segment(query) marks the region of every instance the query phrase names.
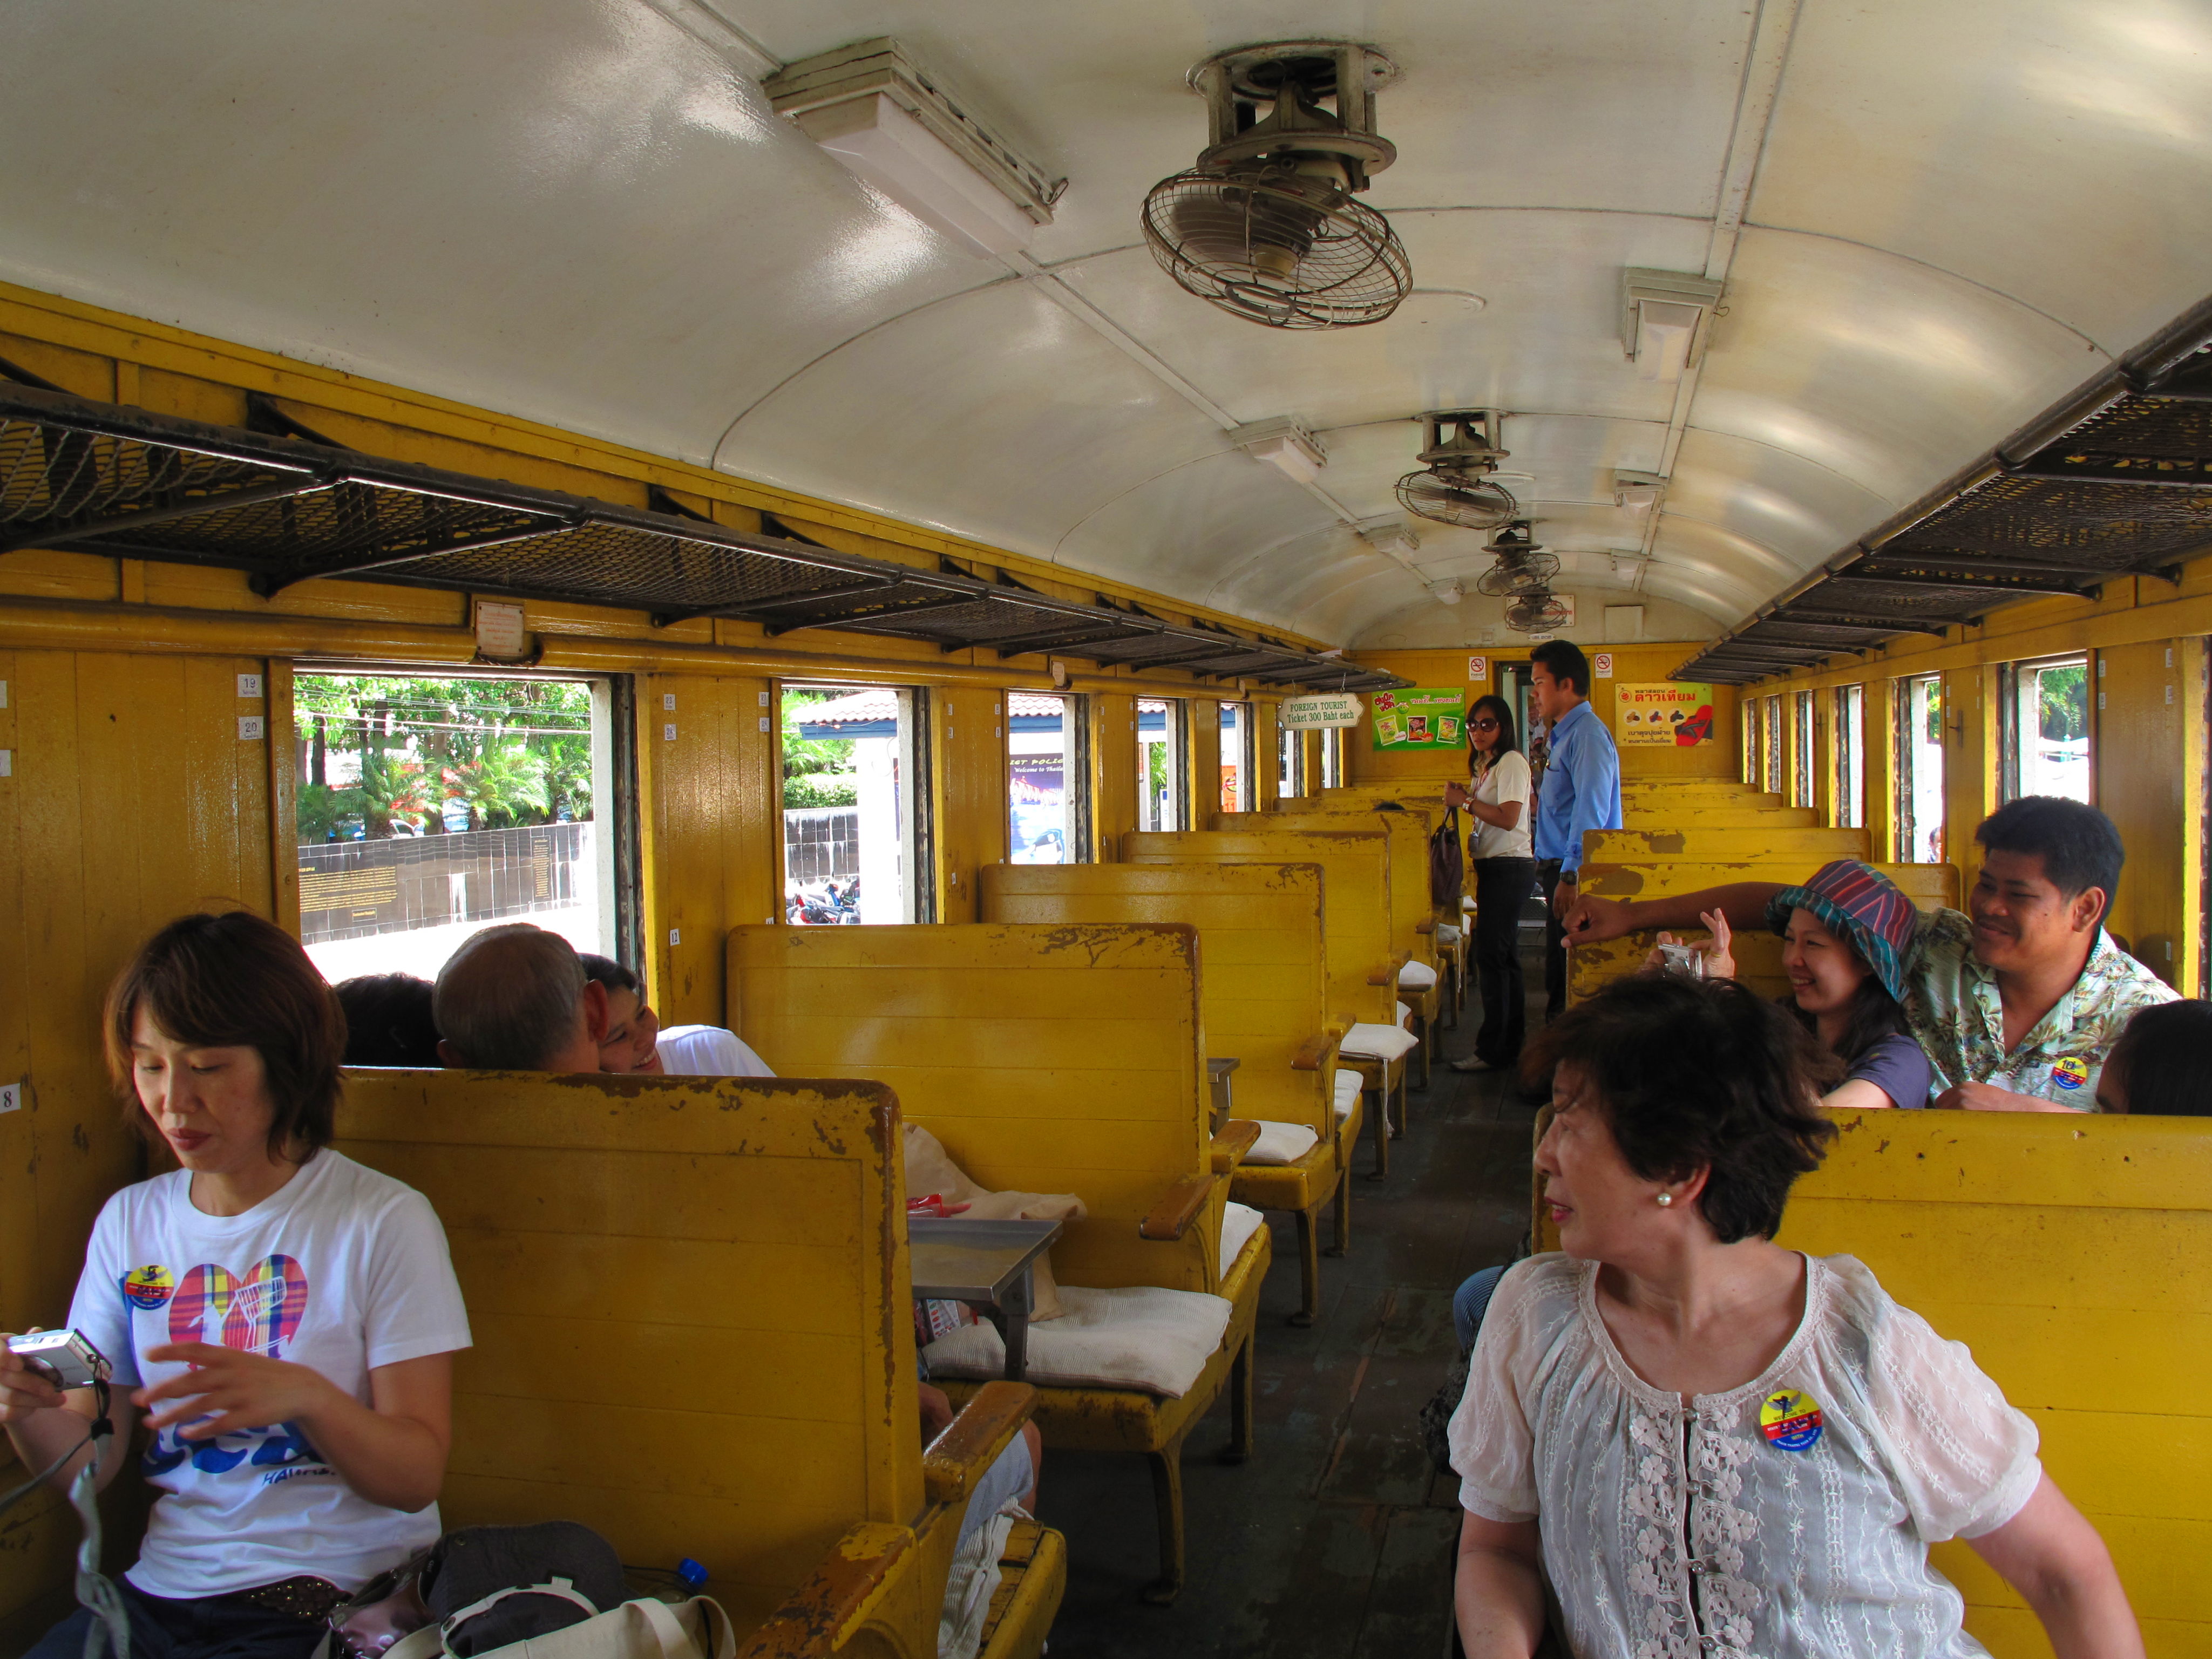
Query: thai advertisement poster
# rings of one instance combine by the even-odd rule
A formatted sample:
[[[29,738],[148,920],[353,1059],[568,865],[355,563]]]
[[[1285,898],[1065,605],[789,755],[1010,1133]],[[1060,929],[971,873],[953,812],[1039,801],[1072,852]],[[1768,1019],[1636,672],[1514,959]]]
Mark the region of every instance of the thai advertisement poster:
[[[1375,751],[1434,749],[1456,749],[1464,743],[1464,689],[1410,688],[1375,693],[1371,700]]]
[[[1713,723],[1712,690],[1711,684],[1690,683],[1614,683],[1615,740],[1620,746],[1697,747],[1711,742]]]

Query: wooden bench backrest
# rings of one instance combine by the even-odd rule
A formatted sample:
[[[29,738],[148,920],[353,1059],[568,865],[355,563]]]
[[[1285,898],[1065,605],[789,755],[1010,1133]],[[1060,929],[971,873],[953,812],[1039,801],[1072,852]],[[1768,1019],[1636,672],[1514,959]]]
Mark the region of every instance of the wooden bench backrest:
[[[909,927],[738,927],[727,938],[729,1024],[780,1074],[872,1078],[895,1090],[906,1121],[928,1128],[970,1179],[987,1190],[1077,1194],[1091,1213],[1070,1223],[1052,1252],[1055,1275],[1072,1285],[1212,1290],[1218,1239],[1201,1225],[1175,1243],[1141,1241],[1137,1227],[1167,1188],[1207,1170],[1208,1095],[1203,1073],[1196,932],[1188,924],[1043,925],[977,923]]]
[[[576,1518],[605,1534],[625,1561],[668,1565],[689,1555],[708,1567],[717,1599],[749,1629],[815,1570],[848,1528],[866,1520],[911,1525],[923,1504],[896,1098],[876,1083],[354,1069],[337,1122],[340,1151],[422,1191],[443,1220],[476,1344],[456,1358],[453,1450],[441,1505],[447,1527]]]
[[[987,923],[1066,924],[1181,921],[1196,927],[1201,956],[1200,1006],[1208,1057],[1238,1060],[1231,1085],[1237,1116],[1303,1124],[1326,1133],[1333,1126],[1330,1080],[1321,1070],[1293,1071],[1291,1060],[1328,1024],[1322,869],[1317,865],[1179,864],[991,865],[980,871],[981,919]]]
[[[1324,870],[1324,917],[1329,979],[1329,1023],[1342,1028],[1359,1023],[1396,1024],[1389,844],[1380,830],[1338,831],[1125,832],[1120,862],[1134,865],[1188,861],[1235,864],[1315,863]]]
[[[1584,832],[1584,861],[1610,864],[1634,864],[1655,861],[1724,862],[1786,860],[1811,870],[1833,859],[1870,859],[1872,838],[1866,830],[1784,827],[1764,823],[1720,825],[1709,823],[1699,815],[1687,813],[1675,828],[1663,830],[1638,828]]]
[[[1622,823],[1629,830],[1672,830],[1691,826],[1813,830],[1821,825],[1816,809],[1753,806],[1729,802],[1705,805],[1625,799]]]
[[[2113,1553],[2154,1656],[2212,1651],[2212,1601],[2203,1594],[2206,1539],[2212,1534],[2212,1398],[2202,1385],[2212,1349],[2212,1120],[1885,1111],[1838,1114],[1842,1133],[1821,1169],[1796,1184],[1778,1242],[1815,1255],[1849,1254],[1868,1265],[1891,1295],[1972,1349],[1975,1361],[2038,1425],[2048,1473],[2099,1528]],[[2010,1590],[1962,1543],[1938,1547],[1936,1564],[1966,1595],[1969,1628],[1997,1654],[2048,1652],[2033,1618]]]
[[[1431,902],[1429,873],[1429,836],[1444,811],[1408,806],[1400,811],[1355,809],[1277,815],[1217,814],[1212,828],[1224,831],[1275,830],[1323,833],[1348,829],[1379,828],[1388,839],[1390,851],[1393,947],[1399,954],[1434,965],[1433,930],[1422,925],[1434,922],[1437,911]]]

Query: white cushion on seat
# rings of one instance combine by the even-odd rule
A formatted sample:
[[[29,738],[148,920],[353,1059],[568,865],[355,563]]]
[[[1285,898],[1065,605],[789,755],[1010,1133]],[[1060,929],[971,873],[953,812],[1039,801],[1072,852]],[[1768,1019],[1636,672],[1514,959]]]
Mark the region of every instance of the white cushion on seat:
[[[1425,963],[1409,962],[1398,971],[1397,982],[1400,988],[1420,990],[1433,988],[1437,984],[1437,975],[1435,969]]]
[[[1477,902],[1473,895],[1462,895],[1460,902],[1460,907],[1462,913],[1474,913],[1477,908]]]
[[[1401,1001],[1394,1003],[1396,1018],[1401,1024],[1411,1017],[1413,1012],[1409,1006]]]
[[[1279,1165],[1289,1164],[1305,1156],[1319,1140],[1316,1131],[1305,1126],[1263,1120],[1259,1121],[1261,1132],[1259,1139],[1240,1161],[1246,1164]],[[1231,1259],[1224,1252],[1224,1261]]]
[[[1264,1218],[1259,1209],[1230,1200],[1224,1206],[1221,1232],[1219,1261],[1222,1273],[1227,1273],[1254,1236],[1264,1224]]]
[[[1340,1053],[1347,1057],[1394,1060],[1403,1056],[1418,1044],[1418,1038],[1401,1027],[1364,1023],[1352,1025],[1340,1046]]]
[[[1439,924],[1435,930],[1434,938],[1439,945],[1456,945],[1462,938],[1462,930],[1458,926],[1451,924]]]
[[[1216,1295],[1147,1286],[1103,1289],[1061,1285],[1064,1316],[1048,1324],[1030,1324],[1027,1339],[1026,1380],[1037,1384],[1134,1389],[1178,1399],[1188,1391],[1220,1343],[1232,1310],[1231,1302]],[[995,1327],[985,1322],[959,1328],[930,1344],[922,1355],[932,1375],[989,1381],[1005,1375],[1004,1346]]]
[[[1362,1074],[1356,1071],[1339,1069],[1333,1073],[1334,1098],[1333,1103],[1334,1117],[1340,1121],[1348,1117],[1358,1103],[1364,1084]]]

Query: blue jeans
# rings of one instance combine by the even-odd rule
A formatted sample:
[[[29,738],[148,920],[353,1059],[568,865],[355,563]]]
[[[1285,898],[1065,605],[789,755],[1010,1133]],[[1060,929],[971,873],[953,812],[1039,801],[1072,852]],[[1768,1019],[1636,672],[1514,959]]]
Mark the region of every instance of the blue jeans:
[[[1481,1270],[1465,1279],[1455,1291],[1453,1299],[1453,1318],[1462,1355],[1471,1352],[1493,1294],[1507,1267],[1502,1265]]]
[[[309,1659],[325,1630],[321,1620],[306,1620],[226,1595],[186,1601],[149,1596],[124,1580],[116,1581],[130,1620],[132,1659]],[[53,1628],[25,1656],[25,1659],[81,1659],[94,1615],[82,1607]]]

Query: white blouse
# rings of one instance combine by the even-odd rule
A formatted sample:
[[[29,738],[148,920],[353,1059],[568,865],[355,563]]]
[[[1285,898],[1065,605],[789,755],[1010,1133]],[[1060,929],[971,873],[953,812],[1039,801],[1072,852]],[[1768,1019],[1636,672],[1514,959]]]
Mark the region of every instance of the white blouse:
[[[1974,1365],[1968,1351],[1890,1298],[1863,1265],[1849,1256],[1807,1257],[1806,1308],[1798,1330],[1762,1376],[1726,1394],[1681,1397],[1644,1383],[1618,1353],[1595,1304],[1596,1265],[1549,1253],[1517,1264],[1501,1280],[1481,1327],[1467,1389],[1449,1431],[1465,1509],[1496,1522],[1540,1521],[1542,1561],[1566,1623],[1565,1644],[1579,1659],[1836,1659],[1872,1654],[1962,1659],[1987,1651],[1962,1631],[1963,1599],[1927,1562],[1929,1544],[1990,1533],[2020,1512],[2040,1480],[2036,1429]],[[1784,1389],[1802,1391],[1820,1413],[1818,1437],[1792,1451],[1761,1432],[1762,1406]],[[1802,1420],[1778,1425],[1782,1440],[1803,1440],[1803,1401],[1778,1407]]]
[[[1474,859],[1533,857],[1532,774],[1528,758],[1517,750],[1510,750],[1498,758],[1470,790],[1473,799],[1492,807],[1517,800],[1523,808],[1515,826],[1506,830],[1476,818],[1476,833],[1470,855]]]

